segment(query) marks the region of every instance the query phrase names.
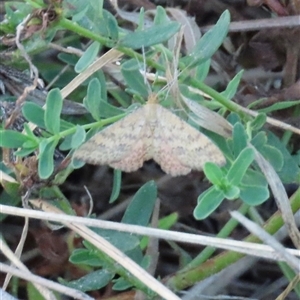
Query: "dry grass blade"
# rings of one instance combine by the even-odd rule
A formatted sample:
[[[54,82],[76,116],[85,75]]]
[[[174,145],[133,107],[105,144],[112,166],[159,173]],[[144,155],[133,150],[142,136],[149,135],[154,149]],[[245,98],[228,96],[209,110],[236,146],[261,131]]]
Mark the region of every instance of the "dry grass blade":
[[[19,216],[27,216],[31,218],[57,222],[65,224],[66,223],[83,224],[87,226],[106,229],[115,230],[122,232],[127,232],[143,236],[156,237],[160,239],[176,241],[186,243],[210,246],[256,256],[263,257],[274,260],[280,260],[280,256],[270,247],[266,245],[259,245],[255,243],[244,242],[212,237],[196,234],[191,234],[174,231],[163,230],[140,226],[107,221],[93,219],[54,213],[52,212],[44,212],[33,210],[17,208],[4,205],[0,205],[0,211],[4,214]],[[35,207],[40,208],[40,200],[30,200],[30,203],[34,205]],[[294,249],[287,249],[288,252],[296,256],[300,255],[299,251]]]
[[[300,135],[300,129],[289,124],[287,124],[283,122],[270,117],[267,117],[266,120],[267,123],[273,126],[280,128],[284,130],[288,130],[297,134]],[[256,117],[260,114],[257,112],[243,107],[237,104],[240,110],[254,117]]]
[[[20,258],[22,253],[27,236],[28,232],[29,224],[29,219],[27,216],[25,219],[25,223],[23,229],[22,234],[20,239],[16,250],[15,251],[15,255],[19,258]],[[5,289],[6,289],[12,276],[13,275],[8,274],[7,275],[4,282],[3,287]]]
[[[1,288],[0,289],[0,299],[5,300],[18,300],[18,299],[12,296],[8,293],[6,292]]]
[[[62,97],[65,98],[72,92],[82,83],[89,77],[104,66],[113,61],[114,61],[124,54],[113,48],[108,51],[103,55],[99,58],[83,72],[81,73],[77,76],[67,85],[61,90]]]
[[[300,25],[300,19],[299,15],[297,16],[282,16],[279,18],[271,18],[255,20],[244,20],[236,22],[231,22],[229,28],[229,32],[243,32],[259,30],[265,29],[284,28],[299,27]],[[212,26],[205,26],[207,27],[203,27],[200,29],[204,32],[208,31]]]
[[[278,120],[267,116],[266,119],[266,123],[267,123],[275,127],[279,128],[283,130],[287,130],[297,134],[300,135],[300,129],[296,127]],[[253,117],[257,117],[259,114],[259,112],[244,107],[237,103],[234,103],[234,107],[235,106],[237,111],[240,111],[245,113]],[[195,88],[191,87],[189,87],[189,91],[190,90],[194,93],[196,93],[200,95],[209,99],[213,99],[210,96],[203,92]]]
[[[71,222],[59,221],[69,228],[91,243],[99,249],[109,256],[137,278],[156,293],[162,297],[169,300],[178,300],[181,299],[172,292],[143,269],[136,263],[129,258],[123,253],[103,238],[85,226]],[[40,200],[32,200],[30,202],[39,208],[46,211],[53,212],[60,215],[64,216],[64,213],[55,207],[47,203]]]
[[[295,288],[298,283],[299,285],[300,279],[300,275],[297,275],[290,283],[285,290],[285,291],[280,294],[275,300],[282,300],[287,299],[288,294]]]
[[[201,37],[201,33],[198,26],[195,21],[194,18],[187,16],[187,13],[183,10],[176,8],[172,8],[170,7],[166,9],[176,21],[182,24],[183,32],[183,37],[185,42],[185,46],[187,50],[188,53],[190,53],[192,49],[193,49],[197,42]]]
[[[250,143],[249,146],[254,150],[255,154],[255,159],[262,171],[266,178],[273,193],[274,198],[276,201],[278,207],[282,214],[282,217],[288,230],[290,238],[291,238],[296,248],[300,249],[300,234],[295,221],[293,213],[291,209],[289,200],[284,187],[279,177],[272,166],[270,164]]]
[[[29,270],[11,250],[1,238],[0,245],[0,249],[1,251],[9,261],[17,267],[20,274],[16,276],[20,277],[28,280],[28,276],[32,274]],[[56,298],[54,294],[49,290],[45,287],[37,283],[34,283],[37,281],[33,281],[33,283],[37,290],[44,296],[46,300],[56,300]],[[15,269],[15,268],[8,266],[4,265],[4,264],[0,266],[0,271],[3,272],[9,272],[7,273],[14,276],[14,272],[10,272],[15,270],[9,270],[11,269]]]
[[[300,260],[295,257],[287,252],[285,248],[271,235],[264,231],[260,226],[253,222],[248,219],[238,212],[234,211],[235,212],[231,212],[232,217],[236,219],[252,233],[259,237],[259,239],[263,241],[266,244],[270,245],[282,258],[288,264],[297,272],[300,273]],[[299,249],[299,253],[300,255],[300,251]]]
[[[195,122],[202,127],[214,132],[224,137],[230,137],[232,133],[232,126],[228,121],[218,114],[203,106],[181,95],[182,98],[184,102],[188,107],[197,117],[197,118],[190,116],[194,122]]]
[[[17,183],[17,181],[12,177],[7,174],[1,170],[0,171],[0,181],[1,183],[6,182]]]
[[[0,263],[0,271],[3,272],[8,272],[15,276],[31,282],[35,285],[35,287],[39,286],[38,290],[42,293],[46,300],[57,300],[57,299],[51,291],[47,290],[48,294],[45,294],[45,292],[41,292],[42,287],[45,291],[45,287],[47,287],[61,293],[69,296],[75,299],[84,300],[91,300],[95,299],[77,290],[70,288],[49,280],[43,278],[39,276],[34,275],[29,272],[25,272],[16,268]]]

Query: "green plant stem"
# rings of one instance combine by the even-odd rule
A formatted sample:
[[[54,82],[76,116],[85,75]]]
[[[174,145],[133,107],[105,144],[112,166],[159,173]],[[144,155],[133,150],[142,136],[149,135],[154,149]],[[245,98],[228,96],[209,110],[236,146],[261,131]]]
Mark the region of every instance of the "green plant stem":
[[[185,272],[196,267],[197,267],[208,259],[212,256],[216,249],[217,248],[211,247],[206,247],[202,252],[187,265],[181,270],[181,272]],[[239,224],[237,220],[231,218],[225,225],[217,235],[217,237],[221,238],[225,238],[229,236],[236,227]],[[244,203],[243,203],[239,210],[239,212],[243,214],[243,215],[246,214],[250,206]]]
[[[101,44],[106,46],[110,48],[113,48],[115,43],[114,41],[108,38],[102,36],[80,26],[76,23],[69,20],[65,18],[61,18],[58,23],[57,25],[63,28],[74,32],[80,35],[88,38],[98,42]]]
[[[189,76],[189,81],[190,85],[194,87],[199,89],[220,103],[224,106],[229,110],[238,114],[242,117],[247,119],[251,118],[247,115],[242,111],[241,110],[238,105],[228,99],[212,88],[208,86],[202,82],[190,77]]]
[[[260,225],[261,226],[263,226],[264,222],[263,218],[260,216],[256,208],[254,207],[250,207],[250,209],[248,211],[248,215],[252,221],[253,220],[256,223]]]
[[[294,279],[296,275],[293,269],[288,265],[284,262],[278,262],[278,264],[281,270],[284,275],[290,282]],[[294,289],[297,294],[300,300],[300,283],[299,283],[295,285]]]
[[[168,286],[173,290],[182,290],[189,287],[202,280],[210,276],[219,272],[228,266],[234,263],[246,255],[244,254],[231,251],[225,251],[212,259],[204,263],[200,266],[194,268],[187,271],[181,271],[170,277],[165,279]],[[263,227],[265,231],[272,235],[276,233],[284,224],[282,217],[278,210],[265,224]],[[290,200],[291,206],[293,213],[294,213],[300,209],[300,187],[292,196]],[[261,241],[255,236],[251,234],[242,241],[256,243],[261,243]]]
[[[282,140],[282,143],[286,146],[287,146],[289,142],[292,137],[293,133],[290,131],[285,131],[281,140]],[[300,105],[296,106],[292,114],[292,116],[299,116],[300,114],[300,106],[298,106]]]
[[[100,127],[98,128],[105,126],[105,125],[113,123],[126,116],[126,113],[113,117],[109,118],[88,124],[84,125],[81,126],[86,130],[93,128]],[[75,133],[76,131],[76,126],[73,127],[68,129],[60,132],[59,134],[49,137],[48,140],[49,142],[53,141],[58,140],[67,136]]]
[[[117,41],[114,41],[110,39],[99,35],[94,33],[89,30],[82,27],[76,23],[64,18],[61,18],[58,24],[59,26],[64,28],[64,29],[72,31],[80,35],[98,42],[103,45],[109,48],[114,48],[114,47],[121,52],[130,57],[135,58],[142,62],[143,62],[143,56],[132,49],[120,46],[118,46]],[[146,61],[148,65],[159,70],[164,70],[164,69],[163,65],[157,63],[151,59],[146,59]]]

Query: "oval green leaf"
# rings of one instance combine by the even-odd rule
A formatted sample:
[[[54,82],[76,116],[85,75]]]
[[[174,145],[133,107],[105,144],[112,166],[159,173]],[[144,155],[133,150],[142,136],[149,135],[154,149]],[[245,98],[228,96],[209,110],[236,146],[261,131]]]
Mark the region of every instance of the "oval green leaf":
[[[243,149],[247,146],[247,142],[248,138],[247,134],[243,126],[240,122],[239,122],[235,124],[233,128],[233,150],[236,157],[240,154]]]
[[[89,83],[87,91],[87,96],[84,98],[83,103],[85,107],[91,114],[93,118],[97,121],[101,119],[100,111],[101,89],[100,81],[96,78],[93,78]]]
[[[32,142],[32,139],[26,135],[23,134],[19,132],[12,130],[1,130],[0,133],[0,146],[4,148],[17,148],[22,147],[24,143],[28,142]]]
[[[85,51],[84,53],[79,59],[75,66],[75,72],[80,73],[82,72],[90,66],[96,58],[100,48],[100,44],[97,42],[93,42]]]
[[[151,214],[152,214],[157,197],[157,187],[154,181],[149,181],[140,188],[135,195],[128,206],[122,219],[122,223],[132,224],[144,226],[147,226],[150,220]]]
[[[200,220],[204,219],[209,216],[212,212],[216,210],[219,205],[221,204],[224,199],[224,195],[223,191],[215,189],[215,187],[213,186],[207,190],[198,197],[198,203],[194,210],[193,214],[195,218],[195,219]]]
[[[44,118],[45,114],[45,110],[43,108],[36,104],[31,102],[25,102],[22,108],[22,112],[24,117],[30,122],[31,122],[41,128],[44,129],[46,128]]]
[[[219,186],[222,184],[223,180],[224,174],[220,168],[220,167],[215,164],[211,162],[207,162],[204,166],[203,170],[208,180],[215,185]]]
[[[63,100],[59,89],[55,88],[48,93],[46,101],[45,119],[45,123],[46,129],[50,132],[54,134],[58,134],[60,130],[60,116],[62,108],[63,102]]]
[[[230,22],[230,15],[227,9],[223,13],[214,27],[207,31],[195,46],[191,53],[182,60],[185,65],[191,67],[199,64],[205,61],[211,57],[215,53],[222,43],[227,35]]]
[[[122,176],[122,171],[117,169],[114,169],[113,186],[112,192],[110,198],[109,203],[113,203],[114,201],[118,199],[120,192],[121,188]]]
[[[252,206],[260,205],[268,199],[270,195],[269,190],[267,186],[257,185],[247,185],[241,184],[240,187],[240,197],[242,201]]]
[[[58,144],[58,140],[51,141],[45,140],[47,139],[43,140],[42,141],[39,146],[39,151],[40,153],[38,165],[38,172],[41,179],[46,179],[53,173],[54,167],[53,157],[56,145]]]
[[[145,100],[148,96],[149,92],[146,83],[145,85],[145,80],[140,71],[141,66],[140,65],[137,60],[133,59],[131,59],[126,62],[122,64],[121,69],[122,74],[126,82],[128,87],[134,91],[134,93],[141,95]]]
[[[143,47],[147,47],[158,44],[164,42],[168,40],[179,30],[181,25],[176,22],[170,22],[166,24],[156,25],[152,27],[142,31],[138,31],[128,34],[123,38],[119,42],[119,46],[126,47],[134,49],[139,49]]]
[[[76,280],[74,280],[69,282],[63,281],[62,283],[67,286],[83,292],[92,291],[98,290],[106,286],[111,280],[114,276],[115,274],[108,271],[108,270],[104,269],[100,269],[100,270],[95,271],[88,274]]]
[[[233,163],[226,176],[229,183],[232,185],[238,186],[242,180],[249,166],[250,166],[254,159],[254,151],[250,148],[245,148],[240,154],[236,160]]]

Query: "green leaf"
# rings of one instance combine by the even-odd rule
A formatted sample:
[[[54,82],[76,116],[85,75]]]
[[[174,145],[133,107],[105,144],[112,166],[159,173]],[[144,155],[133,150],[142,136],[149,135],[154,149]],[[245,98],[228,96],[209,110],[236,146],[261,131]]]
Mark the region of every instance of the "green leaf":
[[[128,289],[133,286],[132,285],[132,284],[125,280],[125,279],[121,277],[115,280],[117,281],[114,282],[113,289],[115,291],[123,291]]]
[[[121,188],[122,172],[121,170],[115,169],[114,168],[114,172],[113,187],[112,192],[110,198],[109,203],[113,203],[114,201],[118,199],[120,192]]]
[[[43,300],[45,299],[44,296],[42,296],[38,289],[31,283],[33,282],[28,282],[27,285],[27,299],[30,300]],[[14,297],[13,299],[15,299]]]
[[[38,138],[34,135],[34,133],[30,127],[28,123],[24,123],[24,130],[27,136],[28,136],[37,143],[39,142]]]
[[[23,149],[25,148],[16,151],[15,154],[15,155],[20,157],[24,157],[29,155],[33,152],[38,148],[38,144],[36,147],[29,148]]]
[[[17,10],[13,9],[13,6],[11,2],[3,2],[3,3],[5,6],[5,12],[7,16],[6,19],[9,20],[10,25],[14,28],[22,22],[26,16],[27,15],[31,13],[32,13],[32,5],[30,5],[27,3],[18,2],[18,8]],[[1,25],[6,23],[8,22],[3,21]]]
[[[272,165],[276,171],[280,171],[283,167],[284,163],[283,159],[283,155],[278,149],[273,146],[269,145],[264,145],[259,151]]]
[[[87,96],[84,98],[83,103],[85,107],[91,114],[93,118],[97,121],[101,119],[100,112],[100,104],[101,86],[99,81],[97,78],[93,78],[89,83],[87,92]]]
[[[72,17],[72,21],[77,23],[84,28],[95,34],[105,36],[117,41],[118,38],[118,31],[119,31],[117,22],[114,16],[109,12],[102,7],[103,1],[93,0],[88,1],[68,0],[68,5],[64,5],[64,17]]]
[[[265,131],[261,131],[255,135],[251,141],[251,144],[256,148],[258,149],[256,150],[260,150],[267,142],[267,135]]]
[[[230,168],[226,176],[229,183],[232,185],[238,186],[239,184],[242,180],[248,168],[251,164],[254,159],[254,151],[250,148],[245,148],[239,155]]]
[[[168,23],[170,20],[167,14],[165,9],[161,6],[158,5],[156,8],[156,13],[153,21],[155,25],[159,25]]]
[[[300,174],[300,170],[292,156],[286,148],[284,144],[272,133],[268,131],[268,144],[279,150],[283,158],[283,167],[278,171],[277,172],[283,182],[284,183],[288,183],[297,182],[297,180]]]
[[[0,197],[0,204],[5,205],[13,206],[17,206],[21,201],[20,190],[20,186],[18,183],[14,183],[3,180],[2,180],[1,184],[4,189],[5,190],[1,192]],[[2,222],[8,215],[0,213],[0,221]]]
[[[240,190],[239,187],[233,185],[229,185],[225,190],[223,188],[224,196],[225,198],[229,200],[233,200],[238,198],[240,194]]]
[[[62,151],[66,151],[72,149],[72,139],[73,135],[69,135],[65,137],[63,141],[59,146],[59,149]]]
[[[80,73],[84,71],[86,69],[93,63],[97,56],[100,49],[100,44],[97,42],[93,42],[85,51],[81,57],[79,59],[74,68],[76,73]]]
[[[207,162],[204,166],[203,170],[208,180],[215,185],[219,186],[221,185],[223,181],[221,180],[224,178],[224,174],[220,168],[220,167],[215,164],[211,162]]]
[[[100,104],[99,102],[100,110],[99,115],[100,113],[101,118],[107,118],[116,116],[122,114],[124,114],[124,110],[120,108],[116,107],[101,99],[100,100]]]
[[[258,130],[262,128],[262,127],[266,122],[267,117],[266,114],[262,113],[260,113],[253,119],[255,120],[251,121],[251,126],[253,131],[256,130]]]
[[[138,237],[130,233],[118,232],[113,230],[109,230],[97,228],[92,228],[93,231],[101,236],[123,252],[127,252],[130,251],[139,245],[139,241],[140,242]]]
[[[99,81],[100,85],[100,94],[98,96],[100,100],[107,102],[107,96],[106,79],[104,73],[102,70],[98,70],[97,72],[93,74],[94,77],[92,78],[96,78]]]
[[[12,130],[0,130],[0,146],[6,148],[17,148],[22,147],[24,143],[29,142],[36,142],[33,140],[29,137],[28,136],[16,131]]]
[[[246,185],[251,185],[256,186],[260,185],[266,187],[268,186],[268,183],[265,177],[261,172],[256,170],[248,169],[241,182],[241,184]]]
[[[98,290],[104,287],[111,281],[114,276],[115,275],[105,269],[101,269],[96,271],[95,271],[88,274],[84,276],[79,279],[68,282],[64,280],[59,280],[60,282],[61,283],[67,286],[83,292],[92,291]]]
[[[267,114],[271,112],[280,110],[292,107],[297,105],[300,104],[300,100],[295,100],[297,101],[290,101],[278,102],[268,107],[264,108],[258,110],[259,112]]]
[[[139,31],[144,29],[145,25],[145,11],[143,7],[141,7],[139,13],[138,23],[137,23],[138,25],[136,29],[136,31]]]
[[[123,38],[119,42],[119,46],[132,48],[133,49],[139,49],[143,47],[147,47],[161,43],[170,39],[180,28],[180,24],[171,20],[168,24],[155,25],[142,31],[138,31],[128,34]]]
[[[22,112],[24,117],[30,122],[31,122],[41,128],[44,129],[46,128],[45,121],[44,122],[45,111],[43,108],[36,104],[31,102],[25,102],[22,108]]]
[[[106,10],[103,10],[103,19],[105,23],[106,27],[106,31],[105,34],[112,39],[112,40],[117,41],[119,36],[119,32],[118,23],[116,19],[111,13]]]
[[[53,89],[48,93],[46,101],[45,120],[46,129],[50,132],[54,134],[58,134],[60,130],[60,116],[62,108],[63,102],[63,100],[59,88],[54,88],[56,89]]]
[[[80,146],[85,140],[86,136],[86,133],[82,126],[77,125],[76,128],[76,132],[72,135],[71,144],[71,148],[75,149],[76,148]]]
[[[280,171],[282,168],[284,163],[283,159],[283,155],[277,147],[267,144],[267,133],[263,131],[260,131],[252,140],[251,142],[254,147],[270,162],[275,169],[276,171]]]
[[[141,95],[146,99],[148,96],[149,92],[146,84],[145,79],[141,73],[140,74],[140,69],[141,67],[138,61],[134,59],[131,59],[122,64],[121,69],[122,74],[124,78],[128,87],[135,91],[135,93]]]
[[[233,128],[233,149],[235,156],[238,156],[245,147],[247,147],[248,136],[242,124],[240,123],[236,123]]]
[[[59,147],[60,150],[65,151],[71,149],[75,149],[79,147],[85,140],[86,136],[86,133],[82,126],[77,125],[75,133],[66,137]]]
[[[229,99],[231,99],[236,93],[242,77],[244,71],[242,70],[237,74],[236,74],[234,78],[230,81],[226,88],[226,90],[221,93],[224,96]]]
[[[195,71],[195,78],[199,81],[204,81],[208,74],[210,69],[211,59],[208,59],[206,60],[200,64],[196,66]]]
[[[157,187],[154,181],[149,181],[140,188],[135,195],[128,206],[122,219],[122,223],[132,224],[144,226],[147,226],[150,220],[151,214],[152,214],[157,197]]]
[[[23,145],[23,148],[27,148],[34,149],[38,148],[39,143],[38,142],[36,139],[29,139],[31,140],[27,140]]]
[[[238,114],[231,112],[228,116],[227,118],[228,122],[234,126],[236,123],[241,122],[241,120]]]
[[[212,212],[216,210],[219,205],[221,204],[224,199],[224,195],[223,191],[215,189],[215,187],[213,186],[207,190],[198,197],[198,203],[194,210],[193,214],[195,218],[195,219],[200,220],[204,219],[209,216]]]
[[[257,185],[251,185],[241,184],[240,187],[240,198],[246,203],[253,206],[262,204],[264,202],[269,198],[269,191],[267,186]]]
[[[74,264],[81,264],[90,266],[95,267],[101,267],[103,264],[102,260],[100,259],[98,254],[97,253],[97,252],[86,249],[75,249],[72,253],[69,259],[70,262]]]
[[[191,53],[187,56],[181,60],[185,65],[191,67],[199,64],[203,62],[212,57],[213,54],[215,53],[222,43],[227,35],[230,22],[230,15],[227,9],[221,16],[215,26],[205,33],[195,46]]]
[[[73,66],[75,66],[78,61],[78,56],[74,54],[64,53],[59,53],[57,56],[59,60],[60,60],[68,65]]]
[[[38,169],[39,177],[42,179],[46,179],[53,173],[54,167],[53,157],[56,145],[58,144],[58,140],[50,141],[43,139],[39,146],[39,153],[40,153],[38,165]]]

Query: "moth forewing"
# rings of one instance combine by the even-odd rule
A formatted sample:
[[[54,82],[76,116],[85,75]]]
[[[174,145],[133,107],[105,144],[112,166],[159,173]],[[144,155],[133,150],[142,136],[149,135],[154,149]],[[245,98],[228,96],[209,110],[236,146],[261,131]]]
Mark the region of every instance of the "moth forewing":
[[[203,134],[181,119],[170,111],[155,102],[154,96],[150,96],[148,102],[142,107],[136,110],[98,133],[74,152],[74,158],[96,165],[108,165],[126,172],[131,172],[141,168],[144,162],[150,159],[154,159],[162,168],[166,173],[175,176],[188,174],[192,170],[202,170],[204,165],[208,160],[220,165],[225,163],[225,159],[221,151]]]

